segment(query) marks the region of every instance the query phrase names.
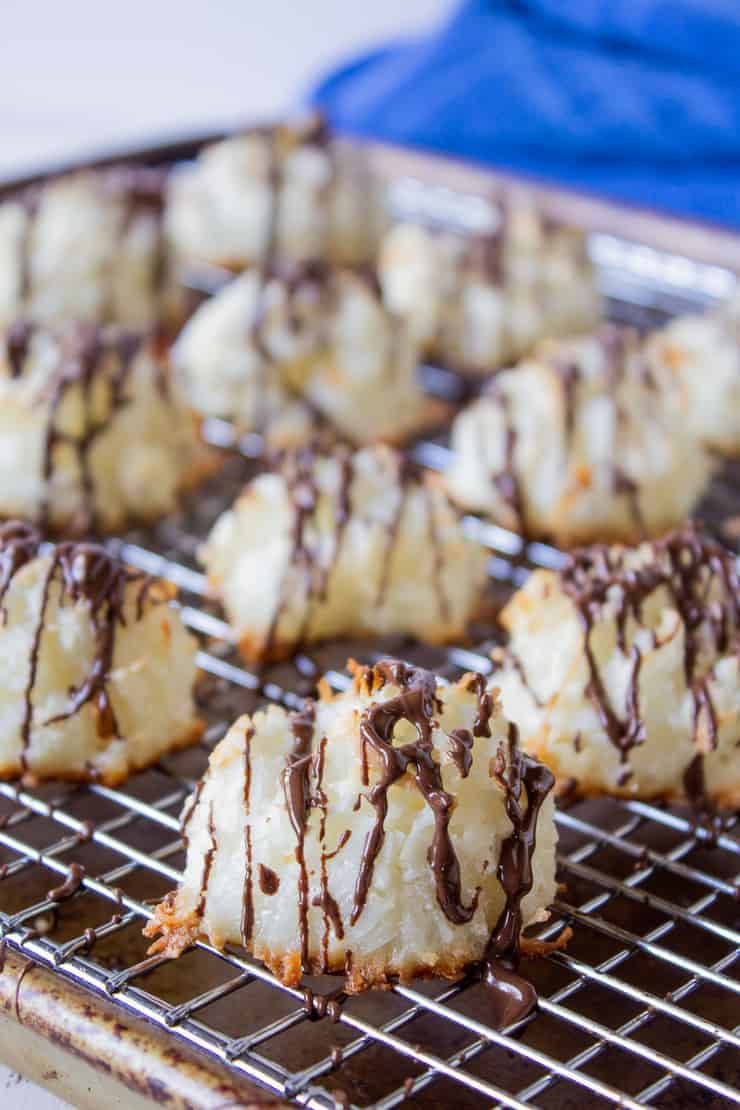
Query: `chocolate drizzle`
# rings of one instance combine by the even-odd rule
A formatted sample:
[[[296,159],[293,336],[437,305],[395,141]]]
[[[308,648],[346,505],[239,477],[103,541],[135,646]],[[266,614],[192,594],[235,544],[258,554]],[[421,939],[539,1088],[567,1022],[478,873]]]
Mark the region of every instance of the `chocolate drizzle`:
[[[388,683],[401,688],[399,694],[389,700],[373,702],[363,714],[360,724],[363,764],[363,784],[369,785],[368,747],[379,760],[379,777],[365,796],[376,812],[375,821],[364,842],[360,867],[355,886],[351,924],[356,923],[366,903],[376,860],[383,843],[389,788],[412,768],[415,785],[434,816],[435,829],[427,860],[434,876],[438,903],[448,920],[460,925],[471,920],[477,907],[479,890],[469,906],[462,902],[459,864],[449,832],[449,823],[455,799],[444,789],[439,765],[433,758],[432,730],[434,726],[434,713],[440,709],[436,694],[436,678],[432,673],[395,660],[386,660],[376,664],[365,678],[369,685]],[[414,726],[418,739],[397,746],[393,744],[396,726],[403,721]]]
[[[310,309],[318,323],[317,348],[324,339],[325,324],[331,313],[337,294],[332,272],[328,265],[321,260],[285,263],[276,259],[270,248],[266,259],[259,270],[260,282],[256,308],[249,330],[249,338],[266,366],[273,363],[277,357],[270,345],[268,328],[272,306],[279,290],[283,292],[287,317],[287,325],[292,334],[299,336],[308,319],[304,314],[304,309]]]
[[[47,892],[47,900],[55,902],[61,902],[67,900],[77,893],[83,883],[86,873],[84,867],[74,861],[70,866],[69,874],[61,885],[55,888],[51,889]]]
[[[508,729],[506,769],[497,771],[497,778],[506,791],[505,808],[513,829],[501,846],[497,870],[497,876],[505,894],[505,904],[489,939],[482,966],[484,982],[492,993],[496,1026],[504,1027],[524,1017],[537,1002],[533,986],[517,974],[523,921],[521,908],[523,899],[531,891],[533,883],[533,864],[539,815],[543,804],[554,784],[554,776],[547,768],[519,749],[517,727],[511,722]],[[526,810],[522,804],[526,795]]]
[[[344,929],[341,914],[337,903],[330,891],[328,880],[328,861],[339,853],[350,837],[350,830],[345,830],[333,852],[327,854],[325,842],[328,800],[323,784],[327,738],[323,736],[319,746],[316,773],[315,803],[321,810],[319,829],[319,840],[321,852],[320,869],[320,895],[313,899],[313,904],[321,907],[323,918],[322,947],[322,971],[328,970],[328,955],[329,933],[331,926],[337,939],[343,939]]]
[[[339,447],[325,460],[334,462],[338,466],[339,478],[333,497],[333,537],[326,556],[316,534],[320,531],[317,515],[324,491],[319,485],[317,471],[321,458],[308,448],[285,453],[280,463],[280,471],[284,478],[292,514],[292,526],[289,557],[270,624],[264,640],[263,653],[268,659],[277,646],[279,625],[287,607],[296,594],[294,575],[297,570],[303,582],[304,611],[295,639],[299,647],[307,641],[315,605],[326,601],[331,577],[341,556],[343,539],[352,511],[352,490],[356,475],[354,456],[347,448]],[[416,474],[413,465],[401,455],[393,453],[397,489],[392,490],[396,499],[391,518],[384,524],[385,548],[378,574],[376,606],[383,606],[391,582],[395,549],[398,545],[408,495]],[[442,621],[450,617],[450,602],[441,579],[444,562],[444,544],[435,515],[435,493],[419,481],[419,489],[423,490],[426,501],[427,527],[432,556],[432,573]]]
[[[25,522],[11,521],[0,526],[0,621],[3,625],[7,619],[7,612],[2,606],[13,578],[19,570],[37,556],[41,541],[40,535],[37,530]]]
[[[43,462],[44,496],[40,511],[40,521],[43,527],[48,527],[51,507],[50,495],[57,449],[64,446],[70,447],[76,455],[79,473],[82,518],[80,525],[83,530],[94,529],[97,523],[95,490],[91,464],[91,450],[98,440],[109,429],[119,410],[128,402],[127,385],[143,340],[131,334],[119,333],[113,340],[99,328],[88,325],[76,325],[65,333],[61,340],[58,365],[50,380],[47,399],[48,411]],[[65,400],[74,389],[81,391],[82,431],[78,434],[64,432],[58,424]],[[99,395],[98,389],[104,375],[107,382],[108,392],[105,415],[101,418],[95,415]],[[106,369],[112,354],[115,360],[115,367],[111,372]]]
[[[187,852],[189,845],[189,840],[188,831],[202,793],[205,786],[205,777],[198,781],[183,810],[180,824],[181,834],[185,851]]]
[[[34,325],[29,321],[20,319],[14,322],[6,331],[5,339],[8,363],[11,376],[16,379],[22,376],[34,330]]]
[[[202,917],[206,906],[209,882],[218,846],[216,838],[216,832],[214,818],[214,804],[211,800],[208,810],[207,829],[209,840],[209,844],[204,856],[203,868],[197,905],[195,910],[197,916]]]
[[[471,275],[480,277],[486,282],[498,287],[503,287],[506,281],[505,262],[506,228],[504,219],[500,226],[488,231],[474,236],[467,243],[463,261],[464,271]],[[466,288],[462,282],[461,293]]]
[[[306,823],[311,804],[309,788],[309,773],[311,761],[311,748],[316,712],[314,703],[307,699],[301,711],[292,715],[291,726],[294,740],[293,749],[286,759],[286,766],[282,776],[283,788],[290,821],[296,835],[295,857],[298,864],[298,900],[301,964],[306,967],[308,960],[308,927],[309,893],[308,875],[305,857],[305,833]]]
[[[251,744],[254,734],[254,728],[250,724],[244,733],[244,776],[242,797],[245,817],[244,837],[245,867],[242,896],[242,907],[240,927],[242,943],[246,948],[252,935],[254,924],[253,882],[253,858],[251,828]],[[262,882],[262,873],[260,869],[260,888],[264,890]]]
[[[95,708],[98,737],[103,741],[119,736],[118,725],[108,689],[108,681],[112,667],[117,627],[125,623],[124,611],[128,586],[138,582],[137,611],[139,618],[153,581],[149,576],[129,569],[107,554],[103,548],[89,544],[61,543],[52,550],[44,575],[38,613],[32,636],[24,698],[24,710],[20,729],[22,745],[21,765],[24,772],[28,769],[27,758],[33,723],[33,697],[47,612],[54,583],[58,586],[58,605],[63,605],[68,597],[72,604],[84,604],[89,611],[94,636],[93,657],[89,670],[78,686],[69,690],[67,708],[43,722],[44,726],[67,721],[88,704]],[[15,574],[39,554],[40,536],[31,526],[11,521],[0,527],[0,606],[4,602]],[[7,619],[6,609],[2,609],[3,620]]]
[[[120,212],[114,233],[116,239],[105,259],[108,290],[97,316],[101,319],[110,317],[113,281],[116,273],[116,257],[138,217],[143,214],[153,216],[156,223],[156,232],[150,294],[153,300],[157,298],[165,278],[165,246],[162,225],[165,203],[165,190],[169,172],[167,168],[137,165],[132,163],[114,166],[99,170],[87,170],[79,177],[91,179],[101,205],[117,204]],[[21,205],[26,213],[25,227],[17,260],[21,310],[27,310],[34,293],[34,261],[32,257],[36,223],[43,205],[46,188],[53,189],[61,183],[76,180],[74,175],[60,175],[49,179],[46,186],[36,183],[21,190],[11,196],[10,200]]]
[[[497,406],[504,420],[504,460],[502,468],[491,477],[492,484],[513,515],[515,528],[522,533],[526,532],[526,518],[523,494],[516,464],[516,451],[518,435],[512,416],[510,398],[497,379],[493,377],[485,388],[485,396]]]
[[[36,391],[30,402],[44,413],[42,469],[43,491],[37,511],[37,522],[43,530],[56,523],[52,518],[55,472],[60,456],[77,470],[72,476],[79,501],[79,515],[71,525],[79,533],[92,531],[97,527],[96,494],[91,457],[95,445],[111,427],[119,411],[129,403],[129,384],[139,354],[146,347],[147,335],[76,322],[49,333],[53,357],[43,386]],[[4,337],[11,377],[19,381],[27,374],[29,345],[35,326],[25,321],[18,321],[5,331]],[[155,359],[156,386],[166,397],[169,384],[162,360]]]
[[[554,776],[547,768],[519,749],[517,726],[510,722],[507,736],[508,754],[505,774],[500,774],[499,781],[506,791],[506,812],[512,824],[512,832],[502,844],[497,869],[497,876],[506,895],[506,902],[489,941],[485,959],[512,959],[518,955],[522,924],[521,901],[532,888],[533,880],[532,862],[536,845],[537,821],[542,804],[554,785]],[[523,789],[526,796],[527,806],[523,809]]]
[[[278,600],[265,640],[265,654],[269,655],[271,649],[274,645],[279,623],[289,599],[288,588],[291,571],[298,567],[304,575],[308,599],[312,594],[314,558],[307,538],[307,525],[317,505],[319,493],[314,474],[315,459],[309,448],[287,454],[281,468],[286,484],[293,516],[291,540],[291,553],[286,568],[286,573],[281,583]]]
[[[511,665],[536,705],[540,708],[544,707],[547,703],[545,699],[540,698],[532,688],[527,677],[523,663],[519,656],[508,646],[505,651],[504,657]]]
[[[718,743],[718,725],[709,687],[710,672],[702,660],[708,649],[718,653],[740,650],[740,581],[734,557],[691,525],[649,545],[649,557],[635,564],[626,560],[624,549],[598,545],[574,551],[559,575],[562,588],[576,606],[584,631],[584,649],[589,675],[587,690],[605,732],[619,752],[622,763],[627,761],[629,750],[646,739],[639,704],[639,680],[642,657],[636,644],[628,648],[627,625],[629,619],[644,628],[642,609],[647,600],[657,589],[665,589],[682,622],[684,639],[684,679],[693,699],[693,741],[697,754],[686,771],[685,786],[689,799],[705,808],[708,803],[703,786],[703,773],[697,761]],[[606,603],[616,606],[617,647],[632,660],[623,719],[610,702],[592,649],[591,636]]]
[[[550,363],[559,376],[563,393],[563,420],[566,445],[571,446],[575,434],[577,410],[577,393],[578,385],[581,379],[581,371],[576,362],[557,359]]]
[[[260,891],[267,896],[273,896],[278,892],[280,885],[280,880],[277,874],[270,868],[260,863],[258,867],[258,880]]]

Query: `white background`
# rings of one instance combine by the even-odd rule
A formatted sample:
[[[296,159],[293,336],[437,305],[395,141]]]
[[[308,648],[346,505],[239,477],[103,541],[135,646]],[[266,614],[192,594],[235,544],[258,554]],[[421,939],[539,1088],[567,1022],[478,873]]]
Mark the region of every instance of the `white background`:
[[[107,0],[0,0],[0,177],[103,148],[220,126],[281,111],[296,103],[314,75],[354,51],[392,37],[412,34],[438,21],[450,5],[446,0],[393,0],[293,0],[128,0],[116,5]],[[0,1106],[5,1110],[58,1110],[63,1104],[45,1092],[11,1075],[0,1066]]]
[[[128,0],[115,4],[105,0],[0,0],[0,172],[100,146],[216,125],[273,112],[298,100],[313,75],[350,53],[393,36],[409,35],[437,21],[449,6],[447,0],[293,0]]]

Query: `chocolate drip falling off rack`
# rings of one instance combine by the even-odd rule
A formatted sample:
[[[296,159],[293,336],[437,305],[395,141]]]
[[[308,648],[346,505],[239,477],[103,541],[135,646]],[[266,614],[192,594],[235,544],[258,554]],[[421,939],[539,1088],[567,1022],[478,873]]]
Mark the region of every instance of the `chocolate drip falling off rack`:
[[[729,817],[710,851],[708,834],[683,811],[635,801],[578,802],[558,811],[560,892],[551,921],[535,928],[533,936],[549,942],[569,923],[576,933],[571,947],[523,964],[538,991],[539,1009],[510,1029],[499,1029],[511,1015],[493,1012],[490,996],[474,977],[461,983],[403,986],[346,1001],[336,997],[337,979],[315,979],[303,989],[287,988],[240,950],[217,953],[202,943],[176,965],[145,957],[140,932],[153,903],[179,880],[182,857],[178,811],[205,769],[208,750],[223,733],[223,722],[267,699],[298,710],[305,695],[305,675],[325,674],[335,689],[348,681],[343,666],[348,653],[371,662],[367,644],[317,650],[310,668],[305,660],[256,674],[241,666],[225,626],[203,599],[203,577],[192,566],[192,551],[245,476],[241,468],[231,490],[225,485],[153,532],[137,532],[110,547],[144,572],[162,574],[181,587],[184,619],[202,639],[199,660],[209,682],[202,701],[212,728],[195,752],[175,754],[121,788],[60,786],[36,792],[0,782],[0,935],[6,950],[55,973],[60,1006],[68,980],[85,987],[91,1008],[102,998],[114,1000],[121,1022],[138,1013],[173,1047],[193,1045],[204,1062],[227,1068],[247,1104],[263,1089],[305,1106],[375,1105],[387,1110],[412,1097],[415,1105],[582,1107],[724,1107],[740,1104],[740,991],[738,984],[740,832],[736,817]],[[561,553],[470,517],[465,525],[492,550],[491,570],[502,593],[521,580],[531,565],[561,566]],[[425,652],[413,645],[395,643],[381,648],[454,678],[471,668],[489,672],[488,644]],[[622,321],[643,323],[662,314],[662,294],[645,291],[644,271],[627,272],[611,261],[602,276],[611,289],[639,289],[636,299],[611,300],[610,309]],[[735,470],[726,481],[715,482],[706,505],[712,526],[740,513]],[[410,452],[422,464],[440,465],[446,450],[441,443],[419,443]],[[26,556],[21,535],[13,558],[0,565],[0,609],[4,582]],[[451,757],[464,769],[471,737],[450,737]],[[268,895],[278,877],[258,870],[248,881]],[[19,1014],[33,976],[26,974],[16,988]],[[245,752],[245,799],[250,793],[248,740]],[[241,929],[249,936],[248,890]],[[699,765],[688,776],[699,789]],[[680,306],[694,303],[685,288]]]

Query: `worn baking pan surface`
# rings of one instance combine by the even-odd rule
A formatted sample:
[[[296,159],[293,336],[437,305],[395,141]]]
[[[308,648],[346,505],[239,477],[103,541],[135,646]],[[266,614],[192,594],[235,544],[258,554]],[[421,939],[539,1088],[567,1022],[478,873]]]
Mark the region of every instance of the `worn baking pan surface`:
[[[183,1107],[245,1106],[270,1095],[310,1106],[371,1105],[596,1107],[604,1106],[721,1107],[740,1102],[740,886],[740,841],[737,818],[730,816],[713,843],[684,810],[635,802],[581,801],[559,808],[559,894],[550,922],[535,935],[553,939],[567,923],[574,931],[568,949],[524,963],[540,997],[538,1011],[506,1032],[493,1029],[486,991],[475,981],[422,983],[342,1000],[337,1022],[322,1016],[321,996],[335,995],[342,984],[329,978],[306,979],[303,990],[288,989],[237,949],[221,953],[201,943],[176,962],[147,957],[141,929],[155,902],[178,882],[183,859],[177,816],[212,747],[235,716],[270,699],[294,707],[322,674],[341,687],[348,654],[365,661],[387,651],[425,663],[452,677],[466,669],[490,670],[485,627],[469,644],[435,650],[403,642],[331,644],[258,674],[244,670],[218,612],[203,598],[203,578],[195,568],[195,551],[209,526],[255,468],[256,437],[239,440],[227,425],[211,421],[207,432],[226,454],[225,471],[175,517],[110,545],[131,563],[171,579],[180,587],[184,618],[201,639],[201,706],[209,726],[200,747],[171,756],[118,789],[50,785],[31,791],[0,783],[0,928],[8,958],[0,986],[0,1020],[19,1022],[84,1057],[84,1019],[100,1033],[85,1065],[109,1069],[139,1095]],[[680,256],[661,250],[668,222],[644,216],[636,231],[625,211],[548,192],[542,200],[564,217],[581,210],[611,315],[641,325],[728,292],[740,250],[734,237],[685,225]],[[388,205],[408,215],[446,210],[448,220],[469,195],[491,196],[492,177],[477,170],[374,147],[371,156],[386,167]],[[556,562],[559,553],[469,518],[491,548],[491,600],[494,607],[534,562]],[[701,514],[720,533],[740,512],[737,466],[728,465],[703,504]],[[444,439],[411,448],[427,466],[444,463]],[[629,241],[649,225],[653,247]],[[136,1057],[123,1050],[133,1029]],[[155,162],[170,152],[153,151],[143,156]],[[179,147],[177,157],[190,155],[196,144]]]

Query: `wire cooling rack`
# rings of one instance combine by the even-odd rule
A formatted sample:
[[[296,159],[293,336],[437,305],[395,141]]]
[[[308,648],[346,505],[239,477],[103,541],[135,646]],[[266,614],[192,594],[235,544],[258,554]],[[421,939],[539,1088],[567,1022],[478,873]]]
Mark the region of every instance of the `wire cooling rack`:
[[[210,422],[208,437],[228,454],[223,474],[189,507],[151,532],[134,533],[109,545],[131,564],[172,580],[180,588],[183,619],[200,639],[201,710],[209,725],[200,746],[168,757],[118,789],[51,785],[30,791],[0,782],[0,934],[11,949],[150,1021],[241,1075],[302,1106],[395,1106],[405,1101],[421,1106],[662,1107],[723,1107],[740,1103],[740,843],[737,815],[728,817],[713,843],[684,810],[632,801],[580,801],[558,808],[560,889],[549,923],[534,934],[547,941],[569,924],[574,932],[568,949],[527,961],[525,971],[539,993],[538,1011],[505,1031],[492,1028],[485,989],[472,979],[453,984],[436,981],[344,999],[336,1022],[311,1000],[338,994],[338,980],[306,977],[303,990],[287,988],[237,948],[221,952],[201,942],[175,963],[147,955],[141,930],[155,903],[178,882],[184,863],[177,816],[211,750],[235,716],[269,700],[295,708],[323,672],[335,689],[347,684],[346,656],[370,661],[386,653],[402,655],[452,677],[468,669],[491,671],[484,628],[470,646],[435,650],[399,640],[378,644],[332,644],[258,674],[241,665],[224,622],[204,595],[204,578],[195,568],[195,550],[214,519],[252,471],[260,443],[253,437],[238,438],[227,424]],[[603,237],[592,242],[613,317],[649,323],[677,305],[715,296],[728,275],[705,267],[705,287],[697,297],[697,273],[674,268],[672,281],[646,283],[645,268],[656,264],[644,253],[630,271],[619,241]],[[561,554],[468,516],[465,525],[490,547],[490,604],[494,605],[536,565],[557,565]],[[712,489],[704,513],[713,526],[738,512],[738,472],[729,468]],[[68,899],[49,898],[49,891],[71,874],[72,862],[85,867],[81,887]],[[444,466],[445,443],[417,443],[413,453],[426,466]]]

